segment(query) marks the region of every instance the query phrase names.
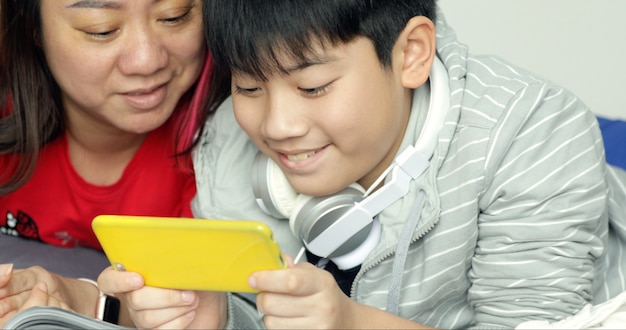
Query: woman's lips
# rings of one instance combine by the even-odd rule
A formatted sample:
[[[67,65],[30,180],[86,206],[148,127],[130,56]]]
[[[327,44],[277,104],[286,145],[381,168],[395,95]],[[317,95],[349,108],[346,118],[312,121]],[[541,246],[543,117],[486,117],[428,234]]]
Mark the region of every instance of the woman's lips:
[[[131,92],[122,94],[123,97],[128,104],[136,109],[147,110],[154,108],[163,102],[165,98],[167,89],[165,84],[150,91],[144,92],[139,91],[135,92]]]

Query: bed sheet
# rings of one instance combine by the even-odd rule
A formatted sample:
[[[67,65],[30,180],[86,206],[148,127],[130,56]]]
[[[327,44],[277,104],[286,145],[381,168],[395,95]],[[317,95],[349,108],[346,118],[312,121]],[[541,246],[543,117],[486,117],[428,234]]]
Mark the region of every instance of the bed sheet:
[[[18,237],[0,234],[0,263],[13,263],[15,269],[24,268],[35,265],[41,266],[60,275],[70,277],[83,277],[92,279],[96,279],[102,270],[109,266],[109,264],[104,253],[93,249],[80,247],[70,248],[61,247],[45,244],[41,242]]]

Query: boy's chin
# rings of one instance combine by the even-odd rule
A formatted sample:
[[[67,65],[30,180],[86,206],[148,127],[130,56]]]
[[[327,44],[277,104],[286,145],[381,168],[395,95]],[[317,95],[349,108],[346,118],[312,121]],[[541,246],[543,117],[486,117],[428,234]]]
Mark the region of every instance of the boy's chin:
[[[327,196],[335,194],[348,187],[351,183],[339,184],[336,181],[330,180],[326,177],[321,179],[315,179],[311,180],[307,183],[300,183],[294,184],[294,189],[301,194],[305,195],[314,196]]]

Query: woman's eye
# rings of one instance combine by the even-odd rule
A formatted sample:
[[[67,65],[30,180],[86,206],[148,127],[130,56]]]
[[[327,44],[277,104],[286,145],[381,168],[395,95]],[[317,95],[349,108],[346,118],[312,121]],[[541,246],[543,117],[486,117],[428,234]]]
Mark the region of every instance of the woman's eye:
[[[118,31],[118,29],[114,29],[116,30],[112,30],[103,32],[93,32],[85,31],[85,32],[88,36],[92,38],[101,40],[102,39],[106,39],[110,37]]]
[[[188,11],[187,11],[182,15],[171,17],[160,19],[160,21],[165,23],[168,24],[176,24],[180,22],[186,21],[190,16],[191,10],[190,10]]]

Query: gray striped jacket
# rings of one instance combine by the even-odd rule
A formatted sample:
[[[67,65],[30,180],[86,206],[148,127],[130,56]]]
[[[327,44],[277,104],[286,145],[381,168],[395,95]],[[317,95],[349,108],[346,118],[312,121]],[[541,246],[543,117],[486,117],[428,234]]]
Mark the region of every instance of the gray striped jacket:
[[[534,319],[559,320],[575,313],[589,302],[599,303],[625,290],[626,266],[626,174],[605,165],[602,139],[593,113],[571,93],[543,79],[494,57],[471,56],[442,18],[437,23],[438,54],[448,71],[451,104],[427,173],[412,184],[410,194],[378,215],[384,229],[381,242],[365,261],[353,285],[351,296],[357,301],[380,308],[397,307],[399,315],[423,324],[443,328],[493,327],[512,328],[524,321]],[[288,224],[265,215],[254,203],[249,176],[256,149],[236,124],[229,99],[209,121],[194,158],[199,192],[193,204],[196,217],[212,218],[257,219],[270,224],[282,248],[294,256],[300,246],[289,231]],[[264,326],[258,314],[237,296],[229,295],[229,328],[258,328]],[[418,190],[426,191],[426,202],[419,220],[411,230],[410,245],[405,253],[396,252]],[[418,125],[410,125],[403,146],[414,143]],[[402,258],[403,266],[392,272],[397,255]]]

